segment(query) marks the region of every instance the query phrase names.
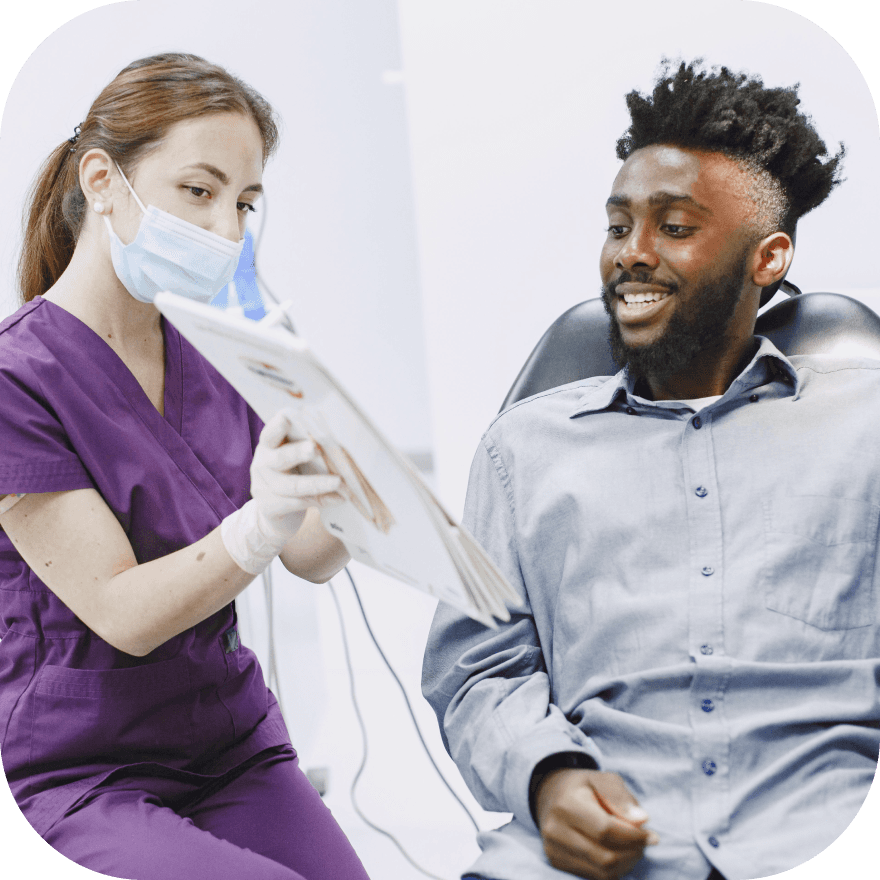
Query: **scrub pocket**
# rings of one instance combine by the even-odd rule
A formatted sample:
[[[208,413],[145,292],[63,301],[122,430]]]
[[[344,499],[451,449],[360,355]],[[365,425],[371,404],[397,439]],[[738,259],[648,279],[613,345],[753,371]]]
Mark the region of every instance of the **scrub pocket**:
[[[172,759],[190,754],[193,742],[191,713],[194,700],[191,693],[188,658],[181,656],[165,661],[121,669],[93,670],[47,665],[40,670],[33,696],[33,714],[31,744],[31,763],[61,762],[65,763],[119,761],[123,755],[126,763]]]
[[[763,580],[767,608],[802,621],[823,630],[845,630],[873,624],[876,620],[874,579],[879,507],[866,501],[825,496],[808,495],[775,498],[763,500],[764,550]]]

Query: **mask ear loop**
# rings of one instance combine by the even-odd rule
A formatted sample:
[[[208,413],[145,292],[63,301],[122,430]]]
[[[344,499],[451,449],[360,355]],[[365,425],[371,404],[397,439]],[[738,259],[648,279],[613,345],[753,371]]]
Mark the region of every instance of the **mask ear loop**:
[[[122,171],[118,164],[114,160],[114,165],[140,208],[143,214],[147,213],[146,209],[125,175]],[[115,233],[108,215],[103,214],[103,219],[107,230],[111,238],[118,238]],[[120,239],[120,245],[124,246]]]
[[[114,160],[114,164],[126,185],[144,214],[146,214],[147,210],[136,193],[125,175],[122,171],[118,164]]]

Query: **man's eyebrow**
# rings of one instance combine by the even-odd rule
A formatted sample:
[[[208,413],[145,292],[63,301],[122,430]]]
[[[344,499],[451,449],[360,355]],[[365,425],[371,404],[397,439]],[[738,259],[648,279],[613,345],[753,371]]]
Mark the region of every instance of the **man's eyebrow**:
[[[683,204],[693,207],[702,212],[710,215],[714,212],[705,206],[699,203],[689,195],[680,193],[668,192],[663,191],[650,194],[647,204],[651,207],[665,207],[678,204]],[[616,207],[631,208],[632,202],[629,197],[621,195],[611,195],[606,203],[606,207]]]
[[[230,182],[230,178],[225,172],[209,163],[194,163],[182,169],[195,168],[206,171],[217,179],[222,184],[227,186]],[[263,185],[258,183],[246,187],[242,192],[254,192],[263,193]]]

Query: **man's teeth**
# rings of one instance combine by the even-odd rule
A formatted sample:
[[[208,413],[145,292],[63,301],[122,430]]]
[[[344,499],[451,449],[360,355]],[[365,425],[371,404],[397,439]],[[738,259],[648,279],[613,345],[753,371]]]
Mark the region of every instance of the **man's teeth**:
[[[651,302],[659,301],[670,295],[666,292],[651,292],[649,293],[624,294],[624,301],[628,304]]]

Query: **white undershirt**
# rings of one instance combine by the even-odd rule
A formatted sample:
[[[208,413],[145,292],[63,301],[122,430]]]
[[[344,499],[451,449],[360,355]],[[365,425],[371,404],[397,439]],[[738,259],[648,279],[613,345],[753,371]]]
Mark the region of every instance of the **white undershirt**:
[[[674,401],[676,403],[681,403],[691,407],[694,411],[698,411],[719,400],[722,395],[716,395],[707,397]]]

